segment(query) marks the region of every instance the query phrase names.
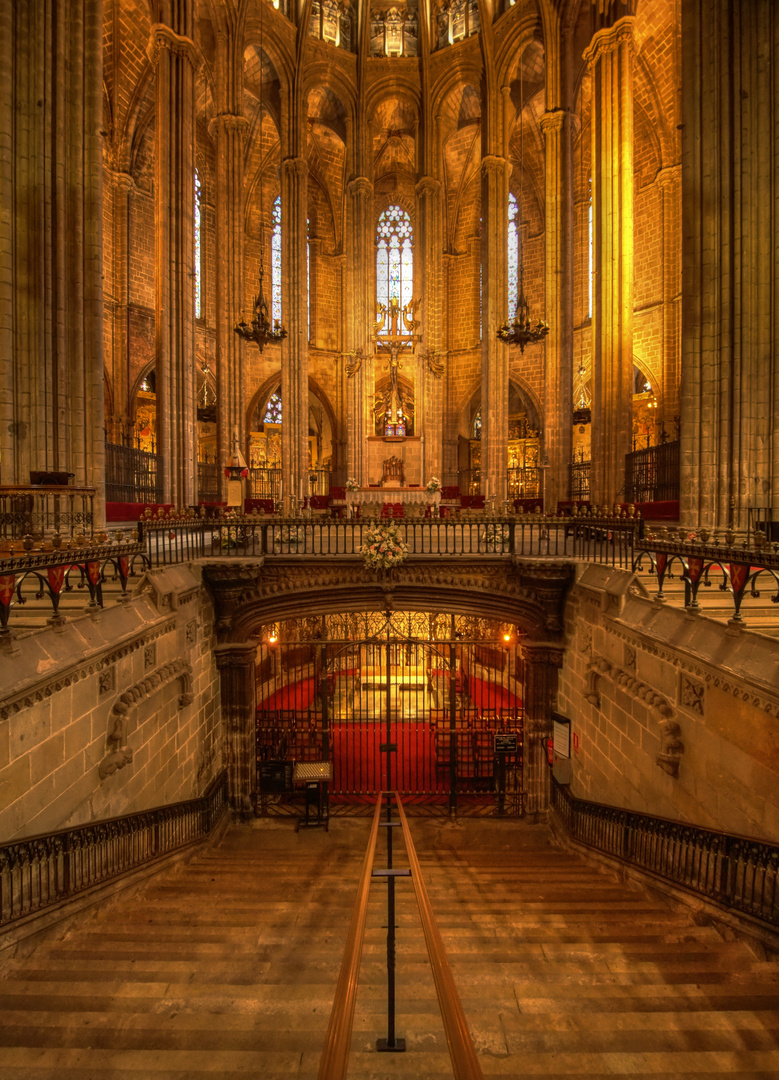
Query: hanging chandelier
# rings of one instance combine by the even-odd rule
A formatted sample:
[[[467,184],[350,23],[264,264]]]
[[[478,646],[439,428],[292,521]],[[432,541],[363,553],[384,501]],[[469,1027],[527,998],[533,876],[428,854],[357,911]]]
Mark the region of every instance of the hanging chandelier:
[[[259,284],[253,307],[253,319],[248,325],[242,317],[234,329],[242,340],[256,343],[261,353],[267,344],[280,343],[287,335],[287,331],[278,319],[273,323],[269,314],[268,304],[265,298],[263,286],[264,269],[263,256],[265,236],[263,206],[263,188],[262,177],[260,177],[260,215],[261,229],[259,275]],[[260,46],[261,64],[265,55],[263,49],[263,26],[262,11],[264,4],[260,4],[259,42]],[[263,107],[262,96],[262,71],[260,77],[259,115],[261,124]]]
[[[261,253],[259,272],[259,283],[258,292],[254,300],[252,321],[248,325],[243,319],[234,327],[235,331],[244,341],[257,343],[261,353],[266,345],[280,342],[287,337],[287,331],[279,321],[272,323],[269,313],[268,304],[265,298],[263,287],[263,262]]]
[[[518,296],[514,318],[498,328],[497,334],[499,339],[510,345],[518,345],[522,354],[527,344],[534,344],[543,340],[549,332],[549,325],[540,319],[534,322],[530,314],[530,308],[524,292],[524,246],[522,236],[521,218],[523,201],[522,194],[524,167],[524,102],[522,68],[522,59],[520,58],[520,162],[518,210],[519,217],[518,228],[519,263],[518,268]]]

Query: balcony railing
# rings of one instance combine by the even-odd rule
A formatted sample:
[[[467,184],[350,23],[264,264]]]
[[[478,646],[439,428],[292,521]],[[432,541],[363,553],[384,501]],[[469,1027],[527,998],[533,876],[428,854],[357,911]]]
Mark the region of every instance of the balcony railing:
[[[217,825],[226,809],[226,773],[221,773],[202,797],[51,833],[17,840],[0,846],[0,928],[60,904],[124,874],[207,837]]]
[[[158,476],[157,454],[145,451],[136,447],[106,443],[106,501],[125,503],[157,503],[161,501],[161,487]]]
[[[700,896],[724,908],[735,910],[774,928],[779,927],[779,846],[754,839],[707,829],[693,825],[579,799],[553,781],[552,788],[552,805],[567,833],[574,840]]]
[[[38,538],[57,534],[64,538],[72,538],[79,534],[91,536],[94,528],[94,488],[63,485],[40,486],[2,485],[0,489],[0,540],[6,542],[21,541],[25,537]]]
[[[679,440],[673,440],[628,453],[625,458],[625,497],[628,502],[637,503],[679,500]]]

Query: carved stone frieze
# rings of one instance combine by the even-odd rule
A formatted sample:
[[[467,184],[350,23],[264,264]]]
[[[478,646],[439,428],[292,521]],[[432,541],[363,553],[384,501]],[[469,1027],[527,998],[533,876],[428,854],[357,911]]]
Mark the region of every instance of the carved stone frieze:
[[[704,714],[704,698],[705,688],[703,684],[682,673],[680,681],[679,700],[680,705],[700,715]]]
[[[656,710],[662,722],[674,716],[674,709],[667,700],[652,687],[636,678],[634,672],[620,668],[604,657],[600,656],[593,656],[587,690],[584,696],[593,704],[600,706],[600,695],[597,685],[598,678],[606,678],[616,686],[631,696],[644,702],[648,707]]]
[[[287,604],[294,604],[297,611],[309,605],[316,611],[342,606],[345,595],[353,602],[399,608],[422,605],[489,610],[517,622],[530,640],[553,641],[561,637],[565,599],[574,574],[573,564],[562,562],[539,563],[516,559],[499,569],[478,559],[461,559],[438,562],[423,558],[411,559],[389,572],[375,572],[356,558],[325,562],[314,560],[265,563],[261,561],[204,564],[203,577],[214,599],[217,632],[221,639],[245,640],[259,619],[279,617]]]

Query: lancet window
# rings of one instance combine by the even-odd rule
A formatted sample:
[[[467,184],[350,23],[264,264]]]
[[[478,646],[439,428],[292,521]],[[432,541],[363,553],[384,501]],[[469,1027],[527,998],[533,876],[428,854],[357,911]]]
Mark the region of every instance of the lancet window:
[[[519,209],[516,197],[510,191],[508,201],[508,244],[507,248],[508,268],[508,318],[512,319],[515,313],[518,297],[519,238]]]
[[[397,204],[387,208],[379,217],[376,240],[377,250],[377,304],[390,309],[394,300],[400,309],[411,303],[413,296],[413,226],[408,212]],[[397,318],[397,328],[393,329],[391,318],[386,317],[379,334],[411,334],[411,329],[406,326],[402,318]]]
[[[313,37],[349,51],[351,50],[351,33],[352,21],[349,6],[344,3],[340,3],[335,0],[313,0],[309,24],[309,36]]]
[[[477,33],[480,28],[480,19],[477,0],[443,0],[439,8],[437,16],[437,43],[439,48],[465,39]]]
[[[201,228],[201,183],[198,171],[195,169],[194,184],[194,241],[195,249],[194,253],[195,271],[195,317],[199,320],[202,316],[202,282],[201,267],[202,263]]]

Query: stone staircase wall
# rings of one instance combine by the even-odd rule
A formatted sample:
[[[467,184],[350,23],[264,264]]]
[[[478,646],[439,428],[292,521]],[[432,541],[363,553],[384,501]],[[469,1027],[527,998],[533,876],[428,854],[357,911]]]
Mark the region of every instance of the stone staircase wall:
[[[9,840],[201,795],[222,765],[218,676],[213,655],[213,611],[197,574],[183,566],[147,574],[130,600],[3,645],[0,660],[0,839]]]

